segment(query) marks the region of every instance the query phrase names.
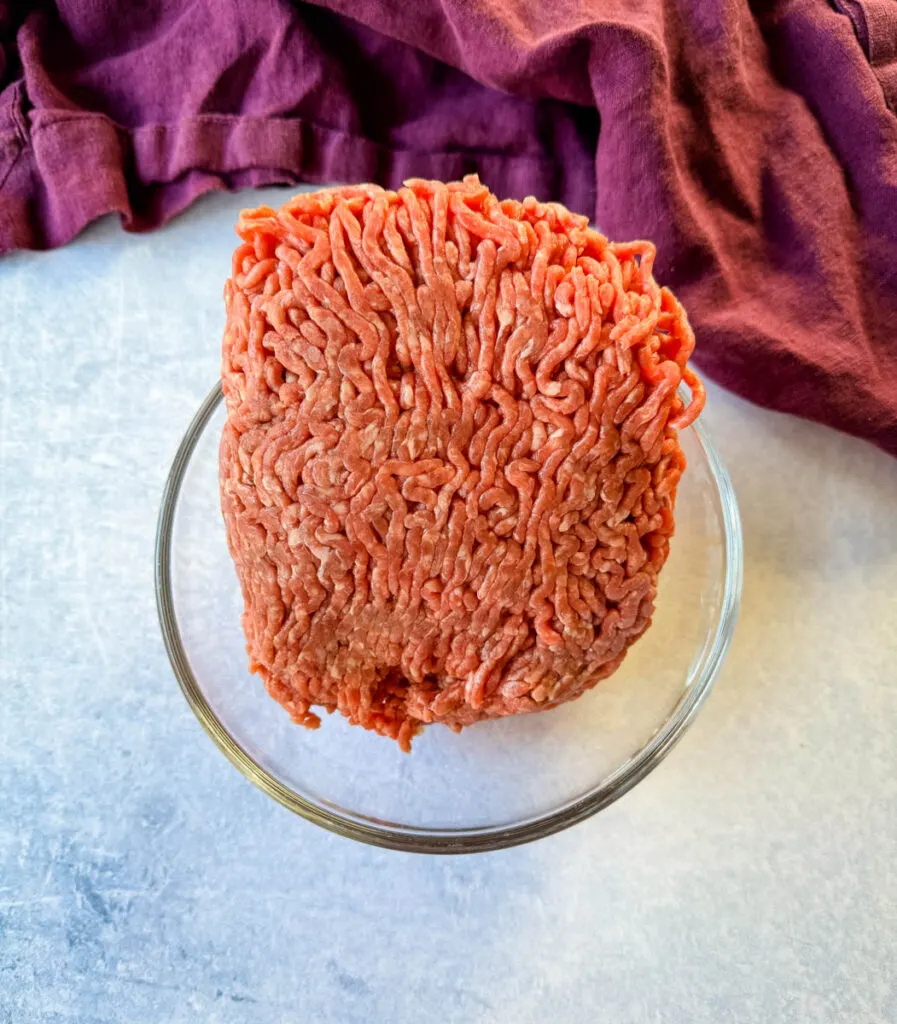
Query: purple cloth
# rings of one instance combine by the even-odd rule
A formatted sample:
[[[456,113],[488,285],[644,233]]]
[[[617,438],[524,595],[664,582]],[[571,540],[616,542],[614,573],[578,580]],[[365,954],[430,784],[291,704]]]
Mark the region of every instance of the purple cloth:
[[[100,214],[117,210],[128,230],[155,228],[207,190],[277,182],[374,180],[393,187],[408,175],[452,179],[474,170],[499,195],[553,197],[588,215],[613,238],[649,237],[659,244],[657,274],[685,301],[698,336],[697,363],[713,377],[750,399],[843,428],[897,454],[897,181],[897,7],[893,0],[793,0],[748,4],[743,0],[416,0],[326,0],[320,7],[269,0],[155,0],[127,5],[107,0],[66,0],[35,6],[0,3],[0,250],[59,246]]]

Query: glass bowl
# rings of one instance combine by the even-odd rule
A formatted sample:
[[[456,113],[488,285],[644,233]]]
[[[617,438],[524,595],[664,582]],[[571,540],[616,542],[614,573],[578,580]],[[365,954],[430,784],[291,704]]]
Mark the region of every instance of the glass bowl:
[[[241,622],[242,598],[226,543],[218,490],[218,445],[225,414],[220,385],[216,385],[202,404],[179,447],[165,487],[157,531],[155,573],[157,603],[166,649],[189,705],[220,749],[247,778],[292,811],[339,834],[377,845],[417,852],[458,853],[502,848],[543,837],[582,821],[617,799],[651,771],[679,739],[705,699],[730,643],[740,599],[742,570],[741,526],[729,477],[700,424],[681,432],[688,463],[677,498],[677,531],[660,581],[655,622],[629,653],[620,670],[578,700],[547,712],[476,724],[459,735],[435,724],[416,737],[412,754],[403,754],[395,743],[347,723],[339,714],[325,716],[321,728],[312,732],[294,724],[248,669]]]

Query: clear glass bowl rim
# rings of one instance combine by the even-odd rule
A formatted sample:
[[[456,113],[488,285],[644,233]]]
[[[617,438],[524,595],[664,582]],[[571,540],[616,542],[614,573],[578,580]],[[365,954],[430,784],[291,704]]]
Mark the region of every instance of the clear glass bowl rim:
[[[377,846],[411,852],[439,854],[458,854],[507,848],[548,836],[585,820],[618,799],[653,770],[680,739],[706,699],[731,642],[740,603],[743,572],[743,552],[740,516],[729,476],[700,421],[690,427],[704,453],[717,488],[724,529],[724,592],[713,639],[692,681],[663,726],[643,748],[593,789],[551,811],[508,825],[439,829],[389,824],[322,805],[293,791],[250,756],[225,728],[206,699],[191,669],[177,622],[171,576],[171,551],[175,512],[186,469],[201,434],[223,398],[220,380],[211,390],[193,418],[179,446],[167,478],[162,497],[155,542],[155,590],[158,615],[166,651],[185,698],[207,733],[232,764],[248,779],[280,804],[311,822],[340,835]]]

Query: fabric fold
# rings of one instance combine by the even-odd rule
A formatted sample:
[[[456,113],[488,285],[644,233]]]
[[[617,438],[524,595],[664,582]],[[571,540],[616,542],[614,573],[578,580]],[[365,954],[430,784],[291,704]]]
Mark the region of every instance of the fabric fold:
[[[750,7],[744,0],[650,0],[636,6],[622,0],[569,0],[562,6],[501,0],[422,0],[418,3],[330,0],[315,6],[275,0],[181,0],[130,5],[127,17],[113,1],[60,0],[54,5],[0,7],[0,250],[59,246],[103,213],[117,212],[128,230],[147,230],[167,221],[205,191],[275,183],[373,180],[393,188],[409,176],[452,179],[474,170],[498,194],[560,200],[618,239],[649,237],[658,244],[657,273],[684,301],[698,335],[698,364],[718,381],[756,402],[842,428],[897,454],[897,351],[890,328],[897,314],[897,118],[894,113],[897,50],[894,5],[880,0],[841,0],[837,8],[812,0],[780,0]]]

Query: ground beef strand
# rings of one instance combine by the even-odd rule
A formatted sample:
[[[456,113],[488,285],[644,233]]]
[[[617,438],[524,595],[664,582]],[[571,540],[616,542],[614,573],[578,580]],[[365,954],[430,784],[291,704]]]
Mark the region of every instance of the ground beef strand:
[[[685,465],[677,434],[703,406],[703,388],[687,365],[694,338],[681,305],[651,276],[655,250],[649,242],[612,243],[560,205],[498,200],[474,176],[457,183],[411,180],[396,193],[367,184],[298,195],[276,210],[264,207],[242,213],[227,298],[222,377],[228,415],[219,450],[221,495],[228,540],[245,599],[244,625],[251,668],[299,724],[317,727],[316,706],[396,740],[405,751],[422,725],[438,721],[457,731],[482,719],[544,710],[579,696],[612,673],[651,621],[660,570],[668,556],[677,484]],[[684,380],[692,393],[687,406],[676,392]]]

